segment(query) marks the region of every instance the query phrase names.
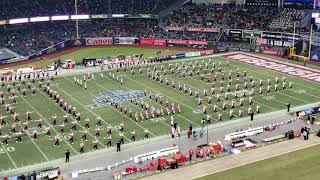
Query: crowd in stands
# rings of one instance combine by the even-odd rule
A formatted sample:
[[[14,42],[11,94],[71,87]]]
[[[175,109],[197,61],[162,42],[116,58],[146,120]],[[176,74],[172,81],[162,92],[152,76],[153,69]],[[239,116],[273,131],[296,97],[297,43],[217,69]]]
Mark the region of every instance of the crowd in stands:
[[[154,37],[171,39],[202,40],[216,41],[219,32],[201,32],[179,31],[169,31],[165,29],[170,26],[176,27],[219,28],[242,29],[253,29],[290,32],[293,28],[293,23],[298,21],[306,15],[305,11],[290,8],[280,9],[274,7],[270,7],[227,5],[213,5],[207,6],[188,3],[181,8],[176,10],[169,16],[159,20],[141,19],[114,19],[79,21],[79,31],[80,37],[113,37],[117,36]],[[50,22],[34,23],[19,25],[0,26],[0,47],[7,47],[23,55],[29,55],[47,47],[67,39],[75,38],[76,34],[75,21],[60,21],[58,22]],[[85,13],[96,14],[127,13],[131,14],[156,13],[169,6],[175,1],[169,0],[107,0],[103,1],[97,0],[78,0],[78,6],[79,14]],[[0,1],[0,19],[63,14],[74,14],[74,1],[58,0],[36,0],[32,1],[26,0]]]
[[[277,31],[282,31],[280,32],[287,31],[292,31],[294,27],[294,23],[296,23],[298,28],[299,22],[302,18],[306,16],[306,12],[302,10],[299,10],[291,8],[285,8],[282,12],[278,17],[273,19],[269,26],[270,29]]]
[[[166,8],[176,0],[102,0],[77,0],[78,14],[116,14],[120,13],[127,14],[155,14]],[[12,0],[0,0],[0,20],[16,18],[28,17],[43,16],[60,15],[67,14],[75,14],[75,4],[74,0]]]
[[[284,8],[283,10],[276,7],[247,6],[227,5],[212,5],[208,6],[192,4],[189,4],[174,12],[173,11],[173,15],[168,18],[163,22],[164,26],[175,26],[198,27],[220,27],[234,29],[256,29],[260,30],[283,31],[292,31],[293,27],[293,23],[298,21],[306,16],[306,12],[302,10],[299,10],[291,8]]]
[[[1,33],[0,43],[1,47],[9,48],[23,55],[29,55],[62,41],[69,39],[76,38],[76,27],[74,21],[63,21],[61,22],[46,22],[9,26],[5,28],[0,28],[0,35]],[[140,36],[153,37],[163,33],[158,32],[157,21],[155,20],[124,19],[122,20],[107,20],[85,21],[79,21],[79,33],[80,37],[113,37],[117,36],[128,37],[142,37]]]

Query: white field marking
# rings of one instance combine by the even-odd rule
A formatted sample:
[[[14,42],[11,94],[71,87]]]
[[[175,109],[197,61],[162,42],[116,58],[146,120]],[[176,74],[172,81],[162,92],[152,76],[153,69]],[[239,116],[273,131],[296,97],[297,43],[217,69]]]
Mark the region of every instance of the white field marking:
[[[33,141],[33,143],[41,153],[43,155],[47,161],[48,163],[49,160],[45,154],[40,148],[34,141],[30,136],[32,143]],[[20,126],[22,127],[21,124]]]
[[[309,103],[313,103],[312,102],[304,100],[300,98],[294,97],[290,95],[285,94],[280,92],[277,92],[284,95],[285,96],[287,96],[301,101],[305,102],[309,104]]]
[[[298,83],[294,82],[294,84],[296,84],[306,88],[312,89],[320,92],[320,89],[315,88],[303,85],[303,84]],[[235,62],[248,65],[254,68],[258,67],[263,69],[268,70],[268,69],[262,67],[256,66],[252,64],[242,63],[244,62],[235,61]],[[286,75],[287,76],[291,77],[295,79],[297,77],[289,75],[290,74],[280,73],[282,72],[277,72],[277,73]],[[261,73],[254,71],[254,73],[258,74],[262,74]],[[302,78],[301,78],[297,78],[300,79],[301,80],[306,80]],[[269,74],[270,73],[267,73],[268,77],[270,77]],[[235,65],[230,64],[230,65],[235,67]],[[315,83],[312,81],[307,80],[307,81],[311,82]],[[222,58],[227,59],[227,58],[222,57]],[[257,57],[260,58],[262,57]],[[265,75],[264,73],[263,75]]]
[[[34,141],[33,138],[27,135],[31,140],[32,142],[44,157],[48,162],[49,160],[45,154],[40,148]],[[23,129],[22,125],[19,123],[20,128]]]
[[[129,118],[121,113],[118,114],[120,114],[126,118],[127,119],[131,121],[142,129],[145,130],[145,128],[137,123],[137,122],[134,121]],[[88,95],[89,94],[91,97],[95,97],[93,94],[88,91],[86,91]],[[106,88],[100,85],[101,84],[96,83],[96,81],[93,82],[98,85],[100,87],[104,89]],[[64,78],[70,82],[72,82],[72,81],[65,77]],[[156,136],[154,133],[150,132],[150,134],[153,134],[151,135]],[[117,112],[112,106],[111,106],[113,110]],[[84,108],[89,109],[87,107]],[[60,87],[59,89],[61,89]]]
[[[276,98],[272,100],[285,104],[287,104],[287,102],[285,102],[278,100]],[[278,93],[288,96],[293,97],[291,98],[296,98],[289,95],[284,94],[278,91]],[[205,84],[210,87],[208,84],[201,81],[200,82],[204,84]],[[263,107],[264,106],[269,107],[267,106],[260,103]],[[304,101],[310,103],[312,102],[306,101]],[[235,65],[231,65],[229,66],[233,66]],[[190,78],[195,79],[193,77]],[[261,95],[257,95],[255,96],[259,96]],[[303,101],[305,100],[299,99]],[[198,90],[200,91],[199,88]],[[257,104],[259,104],[258,102]],[[271,108],[270,106],[269,108]]]
[[[303,100],[299,98],[298,98],[288,95],[278,92],[278,93],[291,97],[295,99],[297,99],[301,101],[308,102],[306,103],[311,103],[311,102]],[[253,71],[253,73],[265,76],[265,74],[260,73],[256,71]],[[270,73],[267,73],[267,77],[272,77],[268,74]],[[300,84],[299,85],[304,87],[308,87],[309,86],[305,86]],[[235,66],[235,65],[230,64],[230,66],[236,67]],[[297,84],[299,83],[295,83],[293,84]],[[251,66],[253,65],[248,64]],[[237,61],[236,61],[236,62],[240,63]],[[309,93],[304,93],[307,94]],[[256,67],[255,65],[254,67]]]
[[[94,136],[93,136],[92,132],[91,134],[89,130],[88,133],[91,137],[92,137],[99,142],[99,144],[103,146],[104,147],[106,147],[103,143]],[[53,103],[51,99],[47,96],[40,90],[37,88],[36,88],[42,95],[43,93],[43,97],[44,95],[49,101]],[[84,130],[86,129],[77,121],[76,121],[79,126]],[[63,113],[64,111],[59,105],[58,107]],[[74,120],[75,120],[73,116],[69,116]]]
[[[271,107],[263,104],[261,103],[256,102],[258,101],[253,102],[259,104],[262,106],[264,106],[268,108],[274,110],[278,110],[276,109]],[[192,87],[192,89],[195,89],[199,91],[199,92],[203,92],[201,90],[194,87],[190,85],[187,86]],[[211,104],[212,105],[209,104],[207,105],[214,106]],[[256,95],[259,96],[261,95]],[[286,104],[285,102],[284,104]],[[279,100],[279,102],[280,102],[280,101]],[[282,101],[282,103],[283,103],[283,102]],[[221,104],[221,103],[220,102],[220,104]]]
[[[40,152],[45,158],[47,161],[48,163],[49,160],[45,154],[40,148],[34,141],[33,138],[27,135],[31,140],[32,142]],[[20,128],[23,129],[22,125],[19,123]]]
[[[162,121],[160,121],[160,122],[169,127],[172,127],[166,123]],[[129,90],[133,90],[124,85],[122,85],[123,87]],[[95,82],[97,85],[104,89],[106,88],[102,86],[96,82]],[[108,81],[110,80],[109,78]]]
[[[191,121],[185,117],[180,114],[177,114],[177,115],[191,123],[197,126],[199,125],[195,123]],[[126,87],[124,88],[126,88],[130,90],[132,90],[130,88]],[[174,100],[167,96],[165,97],[168,97],[170,99],[174,101]],[[160,93],[161,94],[165,96],[164,94]],[[155,90],[153,89],[152,89],[153,91]],[[157,92],[156,90],[155,92]],[[178,102],[177,100],[176,102]],[[133,79],[132,78],[132,80],[133,80]],[[148,86],[147,85],[147,87],[148,87]],[[151,88],[150,87],[150,89],[151,89]],[[182,102],[182,104],[183,104],[183,103]],[[185,105],[185,104],[184,103],[184,105]],[[194,109],[193,108],[193,110],[194,110]],[[170,127],[171,127],[171,126],[170,125]],[[199,126],[199,127],[200,127],[201,126]]]
[[[51,127],[50,123],[44,118],[40,112],[35,109],[37,108],[34,108],[23,96],[22,97],[20,93],[18,93],[21,97],[26,103],[26,105],[27,103],[29,107],[30,106],[34,111],[35,112],[47,123],[49,127]],[[79,152],[78,152],[65,140],[64,140],[65,139],[61,137],[61,139],[63,139],[69,147],[77,154],[79,154]],[[60,135],[57,130],[53,127],[52,129],[60,136]]]
[[[97,117],[101,117],[99,116],[94,112],[85,106],[83,105],[77,100],[72,96],[59,87],[58,86],[54,86],[59,89],[61,90],[59,91],[61,91],[66,95],[68,96],[76,102],[81,106],[88,110],[90,113]],[[106,121],[102,119],[102,120],[105,124],[110,125],[110,124],[106,122]],[[129,137],[128,139],[126,136],[124,136],[127,140],[131,141]],[[118,133],[120,132],[118,131],[117,131]]]
[[[155,92],[159,92],[157,93],[161,94],[166,97],[172,100],[173,101],[178,102],[183,105],[191,109],[191,110],[195,110],[195,109],[177,100],[173,99],[170,97],[165,95],[160,92],[157,91],[150,87],[135,80],[129,77],[127,77],[127,79],[131,79],[131,80],[136,82],[142,85],[143,86],[147,87]],[[201,126],[188,119],[183,116],[179,114],[178,114],[179,116],[193,124],[199,127],[201,127]]]
[[[2,144],[1,144],[3,149],[6,153],[11,161],[15,168],[17,168],[16,164],[15,163],[10,155],[6,149],[6,147]]]

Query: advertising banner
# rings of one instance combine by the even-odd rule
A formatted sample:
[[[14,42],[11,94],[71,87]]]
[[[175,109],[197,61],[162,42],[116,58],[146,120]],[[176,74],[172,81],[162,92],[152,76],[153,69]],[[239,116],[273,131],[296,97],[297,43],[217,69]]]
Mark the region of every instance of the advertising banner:
[[[185,53],[186,57],[197,57],[201,55],[200,52],[188,52],[190,53]]]
[[[113,43],[113,38],[111,37],[104,37],[102,38],[86,38],[85,41],[87,46],[102,45],[112,45]]]
[[[260,38],[256,38],[255,40],[255,44],[259,46],[266,45],[274,46],[283,47],[290,47],[292,46],[292,42],[284,41],[276,39],[268,39]]]
[[[172,40],[167,40],[167,43],[170,44],[185,45],[208,45],[208,41],[203,41],[187,40],[176,40],[170,39]]]
[[[262,34],[262,33],[261,31],[249,30],[243,30],[242,33],[242,37],[245,38],[261,38]]]
[[[268,43],[267,39],[260,38],[256,38],[255,41],[256,41],[255,44],[259,46],[264,45],[268,45]]]
[[[214,50],[203,50],[205,51],[200,51],[200,55],[203,56],[214,54]]]
[[[211,33],[220,32],[220,28],[205,28],[199,27],[201,28],[189,27],[172,27],[170,26],[166,28],[169,31],[182,31],[186,30],[184,31],[195,32],[206,32]]]
[[[313,107],[299,111],[297,111],[297,114],[302,115],[308,115],[320,113],[320,106],[316,107]]]
[[[197,32],[220,32],[220,28],[200,28],[186,27],[186,31]]]
[[[114,44],[130,45],[140,44],[139,43],[139,38],[135,37],[114,37]]]
[[[166,28],[168,31],[184,31],[184,27],[172,27],[170,26]]]
[[[165,47],[166,45],[166,39],[151,38],[147,38],[141,37],[140,40],[140,45],[145,46],[158,46]]]
[[[282,56],[283,52],[278,50],[261,50],[262,55],[263,54],[274,55],[278,56]]]
[[[282,39],[282,33],[272,32],[263,32],[262,34],[262,38],[267,39],[283,40]]]
[[[180,54],[176,54],[175,57],[176,58],[186,58],[186,54],[184,53]]]
[[[242,33],[242,30],[230,30],[228,31],[229,35],[229,36],[234,37],[241,37]]]

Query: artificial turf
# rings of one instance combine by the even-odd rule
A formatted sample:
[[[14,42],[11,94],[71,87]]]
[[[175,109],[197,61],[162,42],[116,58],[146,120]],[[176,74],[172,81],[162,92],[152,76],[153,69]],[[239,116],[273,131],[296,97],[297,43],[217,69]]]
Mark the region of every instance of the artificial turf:
[[[148,78],[146,66],[142,66],[142,74],[138,73],[137,67],[134,68],[136,75],[132,75],[129,69],[125,72],[122,68],[117,72],[113,70],[94,73],[95,80],[87,80],[87,90],[77,86],[74,82],[74,77],[82,79],[85,74],[57,77],[51,84],[51,88],[56,91],[62,98],[81,112],[81,120],[78,124],[78,129],[75,133],[75,143],[68,143],[68,134],[72,132],[70,123],[75,119],[70,117],[64,134],[60,133],[59,127],[66,112],[50,99],[43,89],[38,87],[39,80],[33,85],[36,89],[36,95],[32,95],[28,90],[26,96],[22,96],[21,92],[17,92],[17,103],[12,106],[20,115],[21,123],[16,125],[18,130],[22,129],[22,122],[26,121],[25,111],[31,111],[33,121],[29,121],[29,127],[36,127],[38,119],[42,118],[44,128],[51,126],[53,130],[50,138],[41,133],[36,141],[30,137],[31,130],[23,137],[23,143],[16,143],[14,139],[9,140],[9,145],[2,144],[0,148],[0,171],[16,168],[64,157],[64,152],[69,149],[72,155],[79,154],[79,146],[82,141],[85,145],[85,152],[91,152],[93,139],[98,139],[98,149],[106,148],[107,141],[106,129],[110,124],[113,128],[113,145],[119,138],[119,124],[123,122],[125,126],[125,143],[130,143],[131,132],[135,129],[137,140],[143,140],[145,127],[150,131],[150,138],[163,135],[169,136],[171,131],[170,122],[170,116],[145,120],[137,122],[103,102],[97,103],[101,106],[94,106],[98,97],[107,94],[115,98],[119,97],[126,99],[126,93],[130,91],[135,95],[139,95],[145,91],[168,100],[169,107],[172,103],[181,107],[182,112],[173,116],[183,132],[191,125],[195,128],[201,128],[202,106],[198,106],[198,99],[190,96],[177,89],[178,83],[185,84],[195,90],[199,91],[199,95],[203,98],[203,104],[208,106],[208,112],[213,118],[212,122],[217,123],[217,113],[213,112],[212,105],[208,105],[207,97],[202,97],[202,92],[205,88],[210,94],[211,84],[199,77],[195,71],[200,70],[200,75],[204,75],[204,69],[199,70],[202,62],[208,63],[209,58],[197,60],[197,66],[194,60],[170,62],[151,65],[152,70],[155,65],[159,71],[161,66],[167,69],[166,75],[160,72],[170,82],[169,86]],[[227,75],[230,70],[234,72],[239,68],[240,72],[247,71],[248,76],[252,76],[257,83],[256,91],[254,97],[254,104],[260,104],[262,113],[285,109],[288,102],[293,106],[297,106],[317,102],[320,91],[320,85],[288,76],[286,78],[288,82],[293,82],[293,89],[282,90],[280,85],[277,93],[273,89],[267,94],[265,88],[263,94],[258,93],[258,83],[261,78],[265,83],[269,77],[273,83],[276,76],[281,80],[283,74],[278,73],[237,62],[229,61],[229,66],[226,65],[226,59],[219,57],[210,58],[218,67],[219,61]],[[188,67],[191,61],[196,67],[192,77],[188,76],[184,77],[176,71],[172,74],[168,71],[169,64],[183,68],[183,64]],[[8,114],[2,105],[0,113],[6,117],[7,125],[3,126],[2,133],[9,133],[14,118]],[[228,103],[228,110],[222,111],[222,102],[217,102],[214,95],[211,103],[219,105],[218,112],[222,113],[222,121],[229,121],[230,99]],[[86,118],[92,120],[87,142],[80,139],[84,128]],[[125,101],[121,104],[134,112],[142,112],[143,108],[128,101]],[[100,138],[94,137],[96,129],[97,116],[103,118]],[[147,96],[143,101],[153,107],[165,109],[165,104],[161,105],[153,99],[149,100]],[[123,79],[123,85],[109,78],[109,72]],[[59,146],[54,146],[54,137],[57,133],[63,138]],[[55,114],[58,118],[58,126],[52,126],[50,117]],[[247,117],[248,97],[245,97],[244,111],[244,116]],[[221,76],[219,75],[216,85],[216,92],[219,92]],[[235,119],[238,118],[238,110],[241,108],[237,105],[235,109]],[[243,89],[244,80],[240,77],[240,89]],[[6,101],[11,102],[9,94],[5,93]],[[171,87],[171,80],[175,81],[176,88]],[[0,91],[6,92],[5,88],[1,86]],[[102,72],[105,78],[99,77]],[[97,56],[95,53],[89,56]],[[89,55],[87,51],[83,53]]]

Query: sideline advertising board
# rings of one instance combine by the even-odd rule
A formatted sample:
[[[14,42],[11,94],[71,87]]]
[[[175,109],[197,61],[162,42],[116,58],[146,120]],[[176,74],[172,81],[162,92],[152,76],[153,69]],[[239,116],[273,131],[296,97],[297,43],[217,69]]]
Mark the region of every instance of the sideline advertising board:
[[[113,43],[113,38],[111,37],[104,37],[102,38],[86,38],[85,41],[87,43],[84,43],[88,46],[101,45],[112,45]]]

